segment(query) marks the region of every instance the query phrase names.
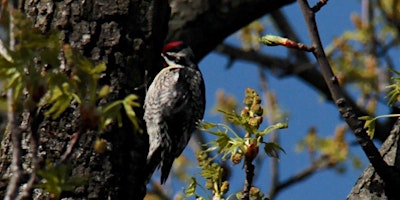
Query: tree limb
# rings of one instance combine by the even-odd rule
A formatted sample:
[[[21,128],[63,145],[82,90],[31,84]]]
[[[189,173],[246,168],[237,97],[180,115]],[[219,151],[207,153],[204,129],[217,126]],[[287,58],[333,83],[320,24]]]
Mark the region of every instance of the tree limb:
[[[333,73],[329,63],[325,55],[319,35],[315,19],[315,14],[311,9],[307,1],[308,0],[298,0],[301,9],[307,25],[311,40],[315,48],[314,55],[318,61],[323,76],[328,86],[332,96],[343,118],[347,123],[355,135],[358,142],[372,165],[380,176],[384,180],[388,187],[386,187],[386,193],[393,195],[394,189],[400,187],[400,178],[398,171],[389,166],[383,159],[378,150],[363,127],[364,123],[358,119],[360,115],[354,111],[355,107],[350,104],[346,98],[339,84],[337,79]]]
[[[286,5],[293,3],[295,0],[273,0],[269,1],[261,0],[240,0],[224,1],[220,0],[216,1],[198,1],[197,3],[187,0],[175,0],[171,2],[171,18],[169,24],[169,30],[167,38],[167,41],[174,40],[182,40],[191,46],[198,60],[200,60],[211,51],[227,37],[249,23],[272,11],[276,10]]]
[[[323,95],[328,101],[334,103],[330,92],[320,71],[311,62],[308,58],[301,54],[297,54],[300,60],[289,61],[289,59],[281,58],[275,56],[271,56],[259,52],[251,51],[245,51],[242,49],[226,44],[217,45],[216,52],[224,54],[228,56],[232,59],[237,59],[249,61],[268,69],[277,77],[283,77],[291,75],[294,75],[304,82],[310,85]],[[384,123],[384,124],[377,122],[376,125],[376,139],[384,142],[389,133],[387,126],[393,123]],[[347,93],[343,91],[345,98],[348,99],[348,103],[354,108],[354,112],[360,116],[364,116],[369,115],[368,112],[360,108],[352,99]],[[386,122],[392,122],[390,119]],[[308,64],[304,62],[309,61]]]
[[[13,89],[8,89],[7,94],[8,120],[7,128],[9,133],[6,133],[11,135],[12,147],[12,160],[10,168],[12,172],[10,179],[5,196],[4,200],[12,200],[16,197],[19,187],[19,183],[22,176],[22,165],[21,158],[22,154],[21,143],[22,135],[21,130],[17,127],[16,123],[17,123],[16,119],[15,114],[14,94]]]
[[[282,191],[284,189],[308,178],[315,174],[317,172],[321,170],[330,168],[334,167],[336,163],[333,163],[329,161],[330,160],[323,157],[313,161],[311,165],[305,169],[292,176],[286,180],[279,182],[275,187],[271,188],[269,195],[269,199],[274,199],[278,193]]]
[[[369,165],[360,176],[355,184],[352,189],[347,198],[349,200],[356,200],[363,199],[367,198],[371,200],[376,200],[387,199],[387,196],[384,191],[384,182],[377,173],[373,166]],[[389,136],[380,149],[380,152],[384,159],[389,165],[398,166],[400,165],[400,129],[400,119],[397,119],[395,124]]]

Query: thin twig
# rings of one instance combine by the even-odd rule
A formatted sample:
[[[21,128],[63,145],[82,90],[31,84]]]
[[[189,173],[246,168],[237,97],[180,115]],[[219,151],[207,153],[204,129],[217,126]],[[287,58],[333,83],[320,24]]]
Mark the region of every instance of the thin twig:
[[[8,110],[7,117],[8,119],[7,128],[10,133],[13,148],[12,149],[12,160],[11,167],[12,175],[9,182],[5,196],[4,200],[14,200],[18,192],[19,184],[22,174],[21,151],[22,151],[21,147],[21,143],[22,135],[21,130],[16,126],[15,107],[14,97],[14,93],[13,89],[7,89],[7,102]]]
[[[301,54],[296,54],[296,57],[301,61],[290,62],[289,59],[278,58],[261,53],[252,51],[245,51],[239,48],[226,44],[222,44],[217,47],[216,50],[218,52],[226,55],[235,59],[239,59],[248,61],[256,63],[261,66],[269,69],[275,76],[279,77],[283,77],[289,75],[295,75],[302,80],[312,86],[322,94],[330,102],[335,103],[320,71],[316,69],[317,64],[307,63],[308,58],[303,55],[304,51],[297,51]],[[358,106],[355,102],[350,96],[344,91],[344,96],[352,107],[357,115],[362,116],[368,115],[368,112]],[[380,141],[384,141],[389,133],[386,128],[381,122],[376,122],[376,139],[379,139]]]
[[[22,176],[22,149],[21,145],[22,133],[20,129],[16,125],[17,122],[15,112],[14,89],[11,88],[7,90],[7,105],[8,109],[7,116],[8,119],[7,128],[11,136],[12,146],[12,161],[10,166],[12,173],[10,180],[8,184],[7,189],[4,200],[14,200],[17,194],[20,180]],[[9,14],[10,20],[9,24],[10,28],[10,50],[13,51],[15,50],[15,38],[13,37],[14,23],[14,19],[11,11]],[[13,5],[9,2],[9,8],[13,11]]]
[[[325,158],[321,157],[314,162],[307,168],[292,176],[286,180],[283,181],[278,184],[277,185],[274,189],[270,191],[269,197],[270,199],[274,199],[279,192],[283,189],[300,182],[310,177],[316,173],[322,170],[331,168],[335,166],[337,164],[331,162]]]
[[[291,63],[288,59],[284,58],[279,58],[275,56],[272,56],[253,51],[245,51],[242,49],[226,44],[222,44],[216,47],[216,52],[221,53],[226,55],[230,57],[230,62],[233,62],[233,60],[238,59],[254,62],[266,67],[273,73],[278,77],[281,77],[295,73],[296,71],[300,71],[301,69],[295,68],[295,63]],[[316,67],[311,65],[301,68],[304,70],[311,68],[315,68]]]
[[[268,88],[268,83],[267,78],[263,71],[261,67],[259,67],[260,80],[261,84],[261,88],[264,98],[266,101],[266,108],[269,112],[267,113],[268,115],[267,119],[269,124],[273,124],[277,123],[272,119],[274,119],[274,115],[276,115],[274,107],[273,102],[270,97],[270,92]],[[279,166],[278,159],[273,157],[269,160],[271,160],[271,180],[270,191],[274,189],[278,185],[279,179]],[[276,131],[274,131],[270,133],[271,142],[278,143],[279,143],[279,139],[278,135]],[[279,152],[276,153],[279,155]]]
[[[342,88],[340,86],[337,79],[334,74],[324,52],[315,20],[315,14],[310,8],[307,0],[297,0],[300,6],[307,25],[311,40],[316,49],[313,53],[317,60],[320,66],[322,74],[328,86],[332,96],[343,118],[347,123],[355,135],[358,142],[372,165],[380,176],[385,182],[386,184],[399,188],[400,175],[396,170],[392,168],[385,162],[374,144],[363,127],[364,123],[358,119],[360,116],[356,113],[343,94]]]
[[[325,98],[330,101],[333,102],[330,92],[320,72],[316,67],[317,65],[312,62],[307,55],[306,51],[300,51],[289,49],[290,54],[291,58],[295,57],[294,65],[293,69],[295,70],[293,74],[300,78],[307,83],[310,84],[317,89],[320,93],[324,94]],[[275,27],[279,30],[281,34],[295,41],[301,42],[300,38],[297,35],[286,17],[281,11],[278,10],[271,13],[271,16],[273,20]],[[387,137],[390,131],[386,128],[386,124],[379,122],[376,125],[376,134],[375,138],[383,142]],[[353,108],[355,113],[361,116],[368,115],[367,111],[357,105],[351,96],[346,93],[346,91],[343,91],[345,97]],[[308,68],[302,67],[299,71],[297,66],[313,66]],[[289,68],[288,72],[292,72]]]
[[[63,155],[62,155],[60,159],[59,164],[61,164],[65,162],[70,158],[72,154],[75,149],[76,145],[77,145],[79,140],[81,136],[81,131],[75,133],[70,137],[70,141],[66,150]]]
[[[244,186],[243,188],[241,200],[249,200],[250,194],[250,189],[251,189],[254,176],[254,166],[251,159],[245,159],[244,166],[246,174],[246,176]]]
[[[312,7],[311,10],[315,13],[319,11],[323,6],[327,4],[328,0],[319,0],[321,1],[317,2],[317,4]]]

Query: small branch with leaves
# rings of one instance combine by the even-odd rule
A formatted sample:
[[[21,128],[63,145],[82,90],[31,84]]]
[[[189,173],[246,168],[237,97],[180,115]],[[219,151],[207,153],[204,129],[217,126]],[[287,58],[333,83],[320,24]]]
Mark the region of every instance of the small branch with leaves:
[[[207,179],[206,184],[207,189],[211,190],[213,194],[213,199],[222,199],[222,195],[226,194],[229,189],[229,182],[223,179],[224,174],[223,169],[211,158],[205,157],[208,152],[212,152],[216,150],[222,160],[230,160],[234,164],[239,164],[243,160],[244,169],[246,174],[242,191],[236,194],[236,198],[245,200],[250,199],[261,199],[264,195],[260,190],[253,185],[254,171],[255,167],[253,163],[254,159],[258,156],[259,148],[263,145],[264,151],[268,156],[275,157],[279,156],[278,151],[284,151],[278,144],[271,142],[265,142],[264,136],[278,129],[283,129],[288,127],[286,123],[279,123],[271,125],[263,130],[258,130],[263,120],[263,109],[261,106],[261,98],[255,90],[249,88],[246,89],[244,103],[245,106],[239,114],[234,111],[220,111],[228,121],[230,123],[243,129],[246,133],[242,137],[228,125],[205,122],[202,125],[202,130],[218,137],[208,144],[209,148],[203,152],[198,153],[198,162],[202,169],[201,176]],[[186,192],[187,197],[194,195],[198,198],[201,199],[196,192],[197,181],[193,178],[192,183]]]
[[[327,84],[332,97],[336,104],[340,113],[356,137],[358,142],[372,165],[385,182],[388,195],[393,194],[396,188],[400,188],[400,172],[387,164],[383,159],[378,150],[370,138],[370,135],[365,127],[361,117],[355,110],[356,110],[347,99],[343,90],[339,84],[338,80],[334,74],[326,56],[321,42],[315,18],[315,13],[320,10],[320,8],[328,2],[326,0],[322,0],[315,6],[311,8],[309,5],[307,0],[298,0],[298,4],[299,4],[306,22],[312,43],[311,47],[280,37],[268,35],[261,38],[260,41],[269,46],[281,45],[305,51],[312,52],[317,60],[326,83]]]

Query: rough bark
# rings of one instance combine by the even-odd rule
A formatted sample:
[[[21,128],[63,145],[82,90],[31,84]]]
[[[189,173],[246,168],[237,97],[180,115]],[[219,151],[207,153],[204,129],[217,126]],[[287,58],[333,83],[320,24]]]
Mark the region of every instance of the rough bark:
[[[347,198],[349,200],[355,200],[366,199],[375,200],[390,199],[386,194],[385,188],[385,184],[381,177],[377,173],[370,164],[363,173],[358,179]],[[399,139],[400,135],[400,120],[398,120],[395,125],[391,133],[380,149],[380,152],[384,159],[389,165],[394,166],[399,170],[400,162],[400,143]]]
[[[164,1],[107,0],[101,1],[94,0],[84,1],[77,1],[73,0],[59,1],[47,0],[43,1],[29,0],[22,7],[24,12],[33,22],[35,27],[45,34],[53,29],[61,30],[61,39],[64,44],[69,44],[83,55],[89,58],[95,63],[104,62],[107,66],[107,71],[100,84],[107,84],[111,86],[112,92],[107,99],[100,103],[105,103],[124,98],[128,94],[134,93],[144,97],[144,90],[133,90],[144,83],[145,68],[152,74],[159,70],[159,56],[166,33],[169,13],[168,2]],[[81,176],[85,175],[89,177],[88,183],[78,188],[71,194],[63,194],[63,196],[71,196],[75,199],[142,199],[146,192],[146,153],[148,148],[147,135],[141,134],[132,128],[129,121],[125,119],[124,125],[121,129],[116,125],[106,133],[100,136],[109,142],[111,149],[102,154],[94,153],[93,143],[99,135],[93,131],[83,131],[70,161],[73,167],[71,176]],[[57,120],[44,118],[37,121],[37,131],[40,135],[39,153],[42,168],[45,160],[57,163],[66,150],[75,134],[82,130],[79,121],[81,116],[77,105],[72,103],[70,108]],[[10,142],[6,135],[2,151],[2,178],[10,176],[7,166],[10,162]],[[29,146],[30,132],[24,132],[22,146],[25,153],[22,158],[23,164],[28,171],[32,157]],[[46,194],[36,188],[34,199],[46,198]],[[139,118],[141,118],[143,110],[139,107],[136,111]],[[27,123],[24,118],[21,124]]]

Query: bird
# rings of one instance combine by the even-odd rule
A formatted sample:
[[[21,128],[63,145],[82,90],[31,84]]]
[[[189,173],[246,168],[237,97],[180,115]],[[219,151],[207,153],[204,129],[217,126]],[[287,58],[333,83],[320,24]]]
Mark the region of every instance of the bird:
[[[158,73],[149,87],[145,97],[144,106],[144,119],[149,139],[149,151],[147,157],[147,163],[149,171],[148,181],[158,166],[161,172],[161,184],[165,183],[168,177],[175,158],[179,157],[187,145],[192,135],[196,130],[204,115],[205,105],[205,86],[203,76],[196,63],[192,49],[182,41],[174,41],[165,45],[162,51],[161,55],[163,62],[163,69]]]

